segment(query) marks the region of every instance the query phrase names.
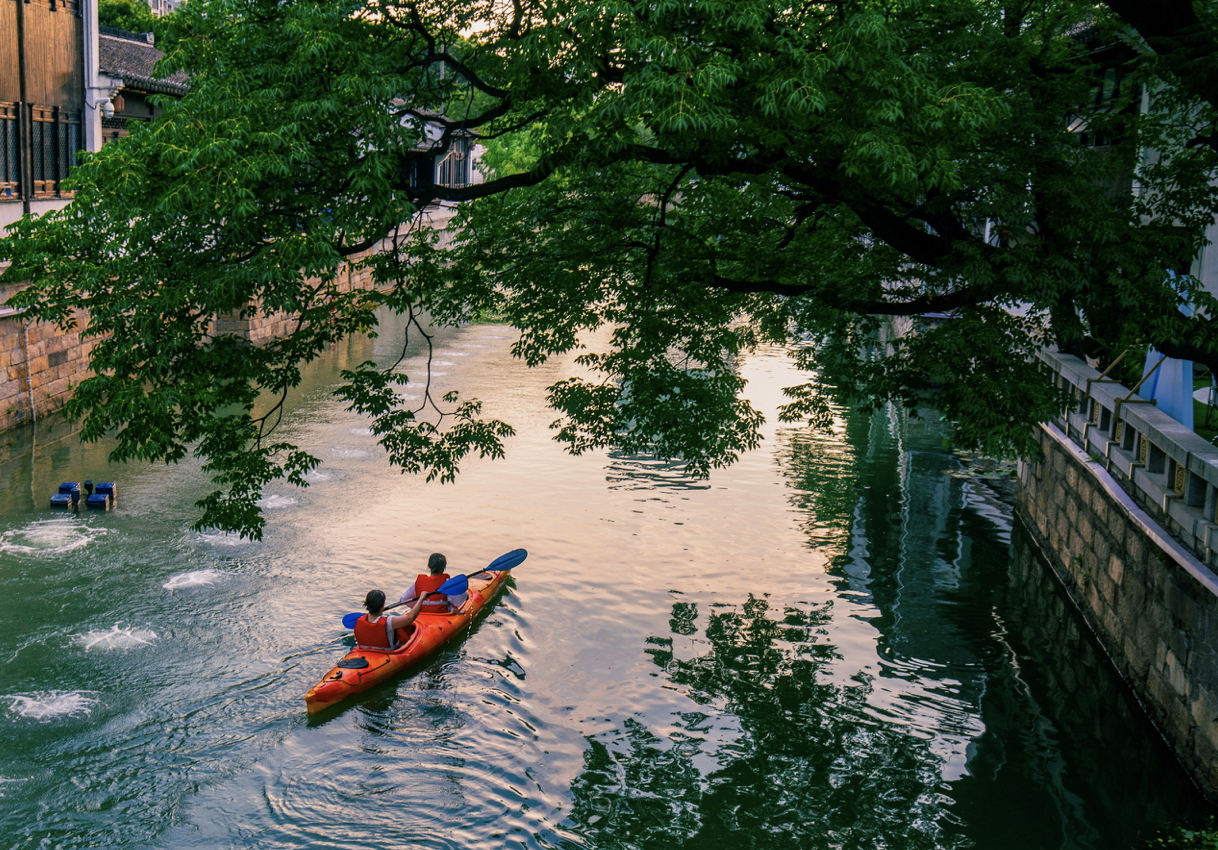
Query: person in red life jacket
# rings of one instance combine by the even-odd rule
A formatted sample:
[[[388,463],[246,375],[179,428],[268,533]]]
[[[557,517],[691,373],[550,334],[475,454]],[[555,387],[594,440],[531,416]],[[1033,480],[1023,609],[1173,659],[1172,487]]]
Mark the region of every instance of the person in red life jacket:
[[[353,628],[357,644],[362,649],[396,649],[406,641],[410,634],[410,627],[422,609],[423,598],[416,600],[414,605],[403,615],[389,615],[384,612],[386,597],[382,590],[370,590],[366,597],[365,606],[368,612],[357,620]]]
[[[446,573],[447,561],[443,554],[435,553],[430,556],[428,563],[428,574],[420,574],[401,597],[401,601],[405,602],[417,595],[426,595],[422,609],[423,613],[450,613],[461,608],[467,598],[468,593],[452,596],[431,593],[449,580],[450,576]]]

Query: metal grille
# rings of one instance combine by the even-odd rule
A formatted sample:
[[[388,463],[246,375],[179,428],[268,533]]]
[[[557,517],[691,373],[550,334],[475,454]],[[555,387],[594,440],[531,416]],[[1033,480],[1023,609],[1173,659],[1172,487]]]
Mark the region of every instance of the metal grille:
[[[1145,435],[1141,435],[1139,442],[1139,449],[1138,454],[1140,464],[1146,465],[1148,461],[1149,451],[1149,442]]]
[[[36,106],[32,108],[31,135],[32,180],[35,197],[55,197],[63,195],[61,183],[76,164],[76,157],[81,147],[81,124],[79,111],[70,111]]]
[[[17,103],[0,103],[0,200],[20,197],[20,181],[18,123]]]
[[[1122,443],[1124,432],[1124,422],[1118,420],[1114,427],[1113,438],[1114,442]]]
[[[77,164],[77,155],[81,148],[81,127],[79,113],[61,113],[61,120],[59,125],[60,145],[59,154],[61,179],[66,177]]]
[[[31,172],[35,197],[46,197],[55,195],[54,155],[55,112],[53,108],[34,107],[31,125]]]
[[[1187,469],[1182,465],[1176,463],[1175,468],[1173,487],[1174,492],[1179,495],[1183,495],[1185,488]]]

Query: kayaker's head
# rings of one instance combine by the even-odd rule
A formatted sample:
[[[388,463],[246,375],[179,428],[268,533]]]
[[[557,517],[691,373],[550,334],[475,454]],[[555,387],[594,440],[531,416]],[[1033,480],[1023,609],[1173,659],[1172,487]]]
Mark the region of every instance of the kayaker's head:
[[[431,575],[438,575],[444,572],[447,566],[447,561],[445,556],[439,553],[435,553],[430,556],[428,563],[428,568]]]
[[[380,590],[370,590],[366,596],[365,605],[366,609],[373,615],[378,615],[383,611],[386,599],[385,593]]]

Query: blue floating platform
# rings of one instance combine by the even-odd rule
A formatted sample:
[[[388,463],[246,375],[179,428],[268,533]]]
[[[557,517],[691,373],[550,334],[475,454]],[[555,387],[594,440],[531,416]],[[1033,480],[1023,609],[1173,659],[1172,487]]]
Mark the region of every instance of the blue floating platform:
[[[86,506],[89,508],[107,510],[111,506],[112,498],[109,494],[98,493],[96,492],[86,498]]]
[[[96,485],[95,492],[97,494],[102,494],[114,497],[117,495],[115,482],[101,482]]]
[[[51,496],[50,501],[50,506],[54,508],[66,508],[71,506],[72,502],[72,497],[71,493],[56,493]]]
[[[69,494],[74,490],[79,492],[80,488],[80,482],[64,482],[59,485],[58,492],[60,494]]]

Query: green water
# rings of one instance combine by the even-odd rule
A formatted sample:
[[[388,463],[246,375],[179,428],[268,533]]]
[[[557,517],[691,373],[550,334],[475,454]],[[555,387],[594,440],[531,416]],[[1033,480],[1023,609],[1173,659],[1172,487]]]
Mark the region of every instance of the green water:
[[[563,362],[530,372],[508,357],[509,329],[479,325],[438,337],[434,383],[483,398],[486,412],[518,427],[505,461],[470,461],[455,485],[432,485],[390,471],[363,422],[328,396],[339,369],[366,358],[397,359],[395,334],[349,343],[310,371],[285,428],[325,461],[308,489],[267,493],[268,535],[258,544],[188,529],[205,483],[196,467],[111,467],[104,446],[82,446],[61,421],[0,436],[0,799],[0,847],[129,848],[939,848],[1134,848],[1164,823],[1197,819],[1204,806],[1035,559],[994,483],[962,472],[933,425],[889,413],[844,416],[828,434],[770,425],[762,448],[702,482],[646,457],[568,456],[550,439],[543,389],[573,369]],[[373,586],[400,593],[434,550],[446,553],[453,571],[467,572],[518,546],[531,552],[505,593],[470,633],[420,670],[355,698],[346,708],[309,720],[301,696],[349,645],[340,621]],[[110,513],[55,514],[45,504],[60,480],[117,480],[120,499]],[[783,352],[773,350],[742,364],[754,404],[771,415],[792,375]]]

